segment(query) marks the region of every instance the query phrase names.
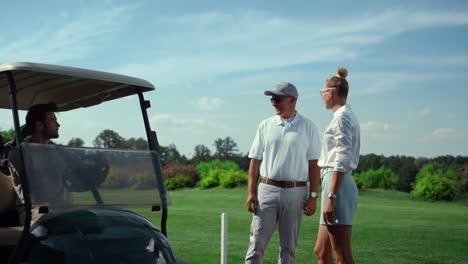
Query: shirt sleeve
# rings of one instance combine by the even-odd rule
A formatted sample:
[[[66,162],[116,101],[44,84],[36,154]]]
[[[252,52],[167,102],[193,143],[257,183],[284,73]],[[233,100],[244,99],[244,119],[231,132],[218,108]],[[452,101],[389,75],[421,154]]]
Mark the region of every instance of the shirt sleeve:
[[[334,164],[334,171],[346,172],[350,169],[350,165],[352,157],[352,145],[353,127],[351,121],[347,116],[343,115],[337,120],[337,124],[334,130],[334,135],[336,142],[336,154]]]
[[[263,123],[261,123],[258,128],[257,131],[256,135],[250,149],[248,157],[253,159],[262,160],[263,158],[264,147],[263,132]]]
[[[309,137],[309,144],[307,152],[307,159],[310,160],[318,160],[320,156],[321,149],[320,138],[320,134],[318,128],[312,123],[311,129],[311,133]]]

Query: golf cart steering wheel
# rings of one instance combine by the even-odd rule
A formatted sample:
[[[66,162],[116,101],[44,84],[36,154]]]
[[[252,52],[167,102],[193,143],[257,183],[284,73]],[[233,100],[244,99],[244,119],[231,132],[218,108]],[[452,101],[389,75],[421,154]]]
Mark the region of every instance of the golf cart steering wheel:
[[[84,158],[80,160],[80,165],[76,168],[70,168],[65,177],[65,185],[67,189],[73,192],[80,192],[96,190],[98,186],[104,182],[109,173],[109,162],[105,158],[98,154],[93,155],[89,155]]]

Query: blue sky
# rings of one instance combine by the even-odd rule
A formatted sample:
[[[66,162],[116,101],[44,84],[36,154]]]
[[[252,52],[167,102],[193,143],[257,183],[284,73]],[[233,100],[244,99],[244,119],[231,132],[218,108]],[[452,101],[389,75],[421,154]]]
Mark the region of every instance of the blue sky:
[[[195,145],[204,144],[212,149],[215,138],[230,136],[236,141],[240,152],[247,153],[260,121],[275,113],[263,91],[280,81],[288,81],[296,85],[299,92],[298,111],[313,120],[322,132],[332,117],[332,112],[326,110],[318,92],[328,76],[334,75],[337,67],[346,66],[349,70],[350,93],[348,100],[357,114],[361,124],[361,154],[405,155],[432,157],[440,155],[468,155],[468,73],[468,1],[163,1],[10,1],[2,5],[0,45],[0,62],[29,61],[87,68],[124,74],[146,79],[154,84],[158,90],[145,95],[153,103],[149,111],[152,127],[156,129],[161,145],[175,144],[182,153],[190,156]],[[59,121],[62,125],[58,142],[66,143],[71,137],[82,137],[90,146],[94,137],[103,129],[112,128],[126,138],[145,136],[137,99],[132,97],[77,111],[60,113]],[[12,128],[11,113],[0,109],[0,129]]]

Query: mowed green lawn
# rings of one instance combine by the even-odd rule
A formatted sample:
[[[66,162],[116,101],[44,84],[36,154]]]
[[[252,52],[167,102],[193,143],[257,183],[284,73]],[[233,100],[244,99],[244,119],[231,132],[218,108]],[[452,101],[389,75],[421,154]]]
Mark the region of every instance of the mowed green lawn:
[[[360,193],[358,208],[353,229],[353,252],[356,263],[424,263],[428,264],[451,263],[468,263],[468,202],[428,202],[412,199],[407,193],[379,190],[367,190]],[[248,245],[251,214],[245,209],[246,187],[231,189],[187,189],[170,192],[170,200],[168,224],[168,237],[176,255],[193,263],[220,263],[220,237],[221,213],[227,213],[229,218],[228,239],[228,263],[242,263]],[[316,239],[319,217],[317,213],[310,217],[304,217],[297,254],[297,263],[317,263],[313,253],[313,249]],[[279,240],[275,232],[266,252],[265,263],[277,263]],[[159,227],[159,214],[150,212],[148,208],[141,208],[135,210],[149,219]],[[132,200],[130,192],[127,199]]]
[[[424,263],[429,264],[452,263],[468,263],[468,202],[428,202],[412,199],[407,193],[379,190],[360,191],[358,208],[353,229],[353,252],[356,263]],[[245,209],[246,187],[232,189],[187,189],[170,192],[169,216],[167,225],[168,237],[176,255],[192,263],[220,263],[221,213],[228,213],[228,263],[242,263],[249,243],[249,231],[252,215]],[[297,263],[317,263],[313,253],[317,232],[319,217],[317,212],[314,216],[304,217],[297,252]],[[142,191],[122,190],[116,191],[102,190],[103,199],[108,201],[114,199],[131,203],[145,201],[149,203],[155,199],[155,193],[151,191]],[[277,233],[275,233],[265,254],[265,263],[277,263],[279,242]],[[160,228],[160,213],[150,211],[150,206],[133,210],[149,219]],[[92,196],[77,192],[77,201],[93,200]]]

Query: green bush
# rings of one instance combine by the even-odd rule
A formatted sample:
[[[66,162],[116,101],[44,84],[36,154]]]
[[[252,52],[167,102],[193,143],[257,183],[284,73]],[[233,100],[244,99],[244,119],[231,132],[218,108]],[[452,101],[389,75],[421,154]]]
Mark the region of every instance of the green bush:
[[[411,194],[433,201],[438,200],[452,200],[456,196],[452,187],[452,183],[449,179],[445,178],[435,175],[427,175],[418,179],[414,185],[414,188]]]
[[[226,171],[221,173],[219,182],[221,187],[226,188],[234,188],[234,187],[246,184],[248,180],[248,177],[246,173],[242,171],[235,171],[229,170],[231,171]]]
[[[355,182],[359,189],[359,186],[364,189],[371,188],[379,188],[395,190],[399,188],[400,182],[401,184],[399,177],[394,173],[393,173],[391,169],[385,168],[383,166],[376,170],[370,169],[370,170],[354,175]]]
[[[452,200],[459,197],[464,195],[460,193],[465,186],[463,186],[463,181],[459,181],[462,175],[456,174],[453,170],[449,170],[445,172],[441,169],[436,170],[432,165],[426,165],[416,176],[416,181],[413,185],[413,190],[411,193],[412,195],[433,201],[438,200]]]
[[[239,165],[232,161],[221,161],[217,159],[209,162],[200,162],[196,167],[200,174],[200,178],[202,179],[208,177],[210,173],[210,171],[217,169],[226,170],[231,170],[236,171],[240,170],[240,169]]]
[[[232,161],[227,161],[213,160],[209,162],[200,162],[196,167],[200,175],[200,180],[197,184],[202,188],[209,188],[216,187],[220,185],[225,188],[231,188],[245,183],[246,179],[245,172],[241,170],[238,164]]]
[[[355,174],[357,175],[353,175],[353,178],[355,182],[358,189],[361,190],[366,190],[368,187],[364,181],[360,177],[359,179],[359,174]]]
[[[380,182],[381,181],[380,174],[379,176],[376,172],[377,170],[370,169],[370,170],[357,174],[356,177],[366,188],[379,188]]]
[[[399,187],[401,182],[399,176],[394,173],[393,173],[391,169],[384,169],[383,167],[378,170],[378,171],[382,170],[381,174],[383,178],[383,188],[387,190],[397,190]]]
[[[431,165],[426,165],[417,173],[416,177],[416,181],[421,178],[422,178],[427,175],[443,174],[442,170],[437,170]]]
[[[214,177],[206,177],[199,181],[199,186],[202,188],[210,188],[215,187],[219,185],[219,179],[218,179]]]
[[[221,175],[227,171],[223,169],[212,169],[206,174],[208,175],[201,176],[202,179],[200,180],[199,185],[200,187],[205,188],[210,188],[214,187],[219,186],[220,182]]]
[[[168,190],[173,190],[188,187],[192,187],[196,184],[195,183],[191,177],[187,176],[178,176],[165,180],[165,183]]]

